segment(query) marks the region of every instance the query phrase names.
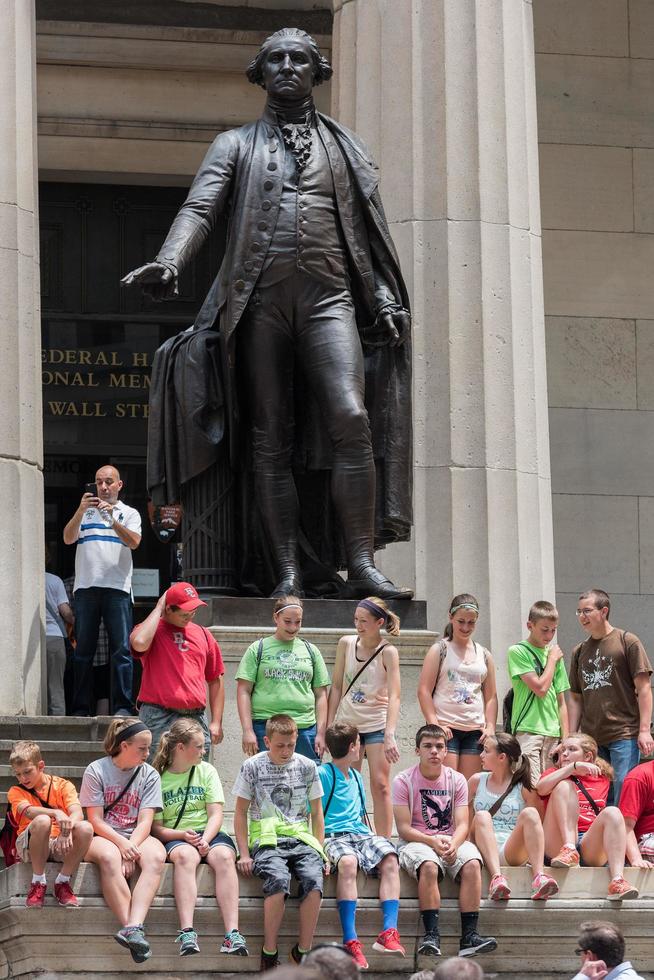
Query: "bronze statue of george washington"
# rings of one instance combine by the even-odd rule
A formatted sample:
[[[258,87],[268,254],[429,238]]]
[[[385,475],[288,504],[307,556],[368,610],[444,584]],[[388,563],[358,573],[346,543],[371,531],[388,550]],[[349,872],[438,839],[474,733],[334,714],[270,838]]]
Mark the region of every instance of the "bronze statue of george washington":
[[[222,451],[239,483],[239,550],[243,591],[303,595],[310,577],[314,595],[325,591],[314,569],[327,569],[325,578],[333,583],[336,569],[347,567],[346,595],[408,598],[412,593],[395,585],[375,567],[374,548],[410,537],[412,470],[410,315],[408,298],[378,192],[378,172],[366,148],[354,134],[313,107],[312,88],[330,77],[333,71],[307,33],[286,27],[266,39],[246,75],[266,90],[266,104],[260,120],[216,136],[156,259],[126,276],[123,284],[138,283],[156,300],[177,295],[178,276],[198,252],[221,215],[228,220],[225,258],[192,329],[168,342],[158,351],[152,382],[147,484],[155,502],[172,502],[185,482],[210,467]]]

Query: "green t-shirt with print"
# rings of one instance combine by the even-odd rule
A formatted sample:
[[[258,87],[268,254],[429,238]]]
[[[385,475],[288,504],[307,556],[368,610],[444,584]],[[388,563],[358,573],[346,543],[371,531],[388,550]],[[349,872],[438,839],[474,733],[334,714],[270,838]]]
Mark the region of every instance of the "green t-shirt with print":
[[[557,662],[554,673],[553,680],[547,693],[542,697],[534,695],[526,712],[525,707],[532,694],[531,690],[520,677],[523,673],[536,672],[534,660],[535,655],[544,670],[547,662],[548,651],[525,641],[508,649],[508,672],[512,682],[514,694],[511,723],[512,730],[515,730],[516,721],[520,719],[518,731],[557,738],[561,736],[561,731],[557,695],[571,688],[563,659]]]
[[[196,766],[189,786],[190,769],[181,773],[166,771],[161,775],[161,782],[163,802],[163,810],[155,814],[154,820],[168,829],[173,829],[185,798],[187,784],[189,789],[186,805],[182,818],[176,830],[203,830],[207,822],[207,804],[216,803],[224,804],[224,794],[220,779],[216,770],[209,762],[203,761]]]
[[[242,658],[235,677],[253,683],[252,700],[252,720],[266,720],[275,714],[288,714],[296,723],[299,728],[306,728],[316,724],[314,689],[329,686],[329,675],[320,651],[310,643],[311,653],[305,642],[296,637],[291,644],[271,636],[264,639],[261,660],[257,668],[258,640],[249,646]]]

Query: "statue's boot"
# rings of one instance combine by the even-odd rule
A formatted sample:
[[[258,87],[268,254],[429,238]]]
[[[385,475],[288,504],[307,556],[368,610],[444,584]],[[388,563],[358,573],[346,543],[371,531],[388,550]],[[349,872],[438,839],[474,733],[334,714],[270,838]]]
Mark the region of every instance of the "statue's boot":
[[[375,471],[371,453],[370,462],[361,462],[360,453],[356,462],[343,463],[332,470],[332,498],[337,511],[343,535],[348,563],[347,593],[351,598],[363,598],[367,596],[376,596],[383,599],[412,599],[414,594],[411,589],[398,587],[375,566],[374,551]]]
[[[304,594],[299,565],[298,548],[298,519],[299,508],[296,489],[291,473],[278,470],[256,471],[255,480],[257,501],[268,542],[272,552],[277,580],[277,584],[271,595],[272,599],[290,595],[302,598]]]

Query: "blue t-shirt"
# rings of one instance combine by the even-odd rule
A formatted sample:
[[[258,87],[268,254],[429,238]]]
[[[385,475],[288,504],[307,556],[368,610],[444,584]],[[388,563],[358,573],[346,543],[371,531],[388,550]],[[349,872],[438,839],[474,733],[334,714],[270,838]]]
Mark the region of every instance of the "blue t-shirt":
[[[361,775],[355,769],[349,768],[349,780],[345,777],[337,767],[330,763],[326,763],[317,768],[323,789],[323,809],[327,809],[325,816],[325,833],[347,832],[355,834],[370,834],[370,830],[363,820],[365,812],[365,791]]]

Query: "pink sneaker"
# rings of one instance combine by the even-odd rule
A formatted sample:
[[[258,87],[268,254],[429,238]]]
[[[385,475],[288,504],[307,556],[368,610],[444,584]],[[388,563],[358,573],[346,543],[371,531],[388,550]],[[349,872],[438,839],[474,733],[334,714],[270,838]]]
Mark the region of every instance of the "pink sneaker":
[[[552,876],[542,873],[534,877],[532,884],[532,890],[531,899],[536,901],[545,900],[556,895],[559,891],[559,885]]]
[[[401,945],[398,930],[395,928],[389,928],[379,934],[372,948],[379,952],[395,954],[405,956],[405,948]]]
[[[506,878],[503,874],[497,874],[492,877],[489,886],[489,891],[488,896],[490,900],[497,901],[507,901],[510,897],[511,891]]]
[[[38,882],[34,882],[30,886],[25,904],[29,908],[43,908],[46,892],[46,885]]]
[[[639,897],[639,891],[621,876],[621,877],[611,880],[607,895],[607,899],[613,901],[621,901],[627,899],[634,899]]]
[[[54,889],[54,895],[60,905],[66,907],[78,907],[79,903],[68,882],[62,882],[58,884],[55,882]]]
[[[566,868],[570,869],[579,867],[580,861],[579,854],[576,848],[569,845],[564,845],[558,854],[551,861],[551,867]]]
[[[358,939],[354,939],[344,943],[344,947],[349,953],[354,961],[361,970],[365,970],[368,969],[369,965],[363,953],[362,943]]]

